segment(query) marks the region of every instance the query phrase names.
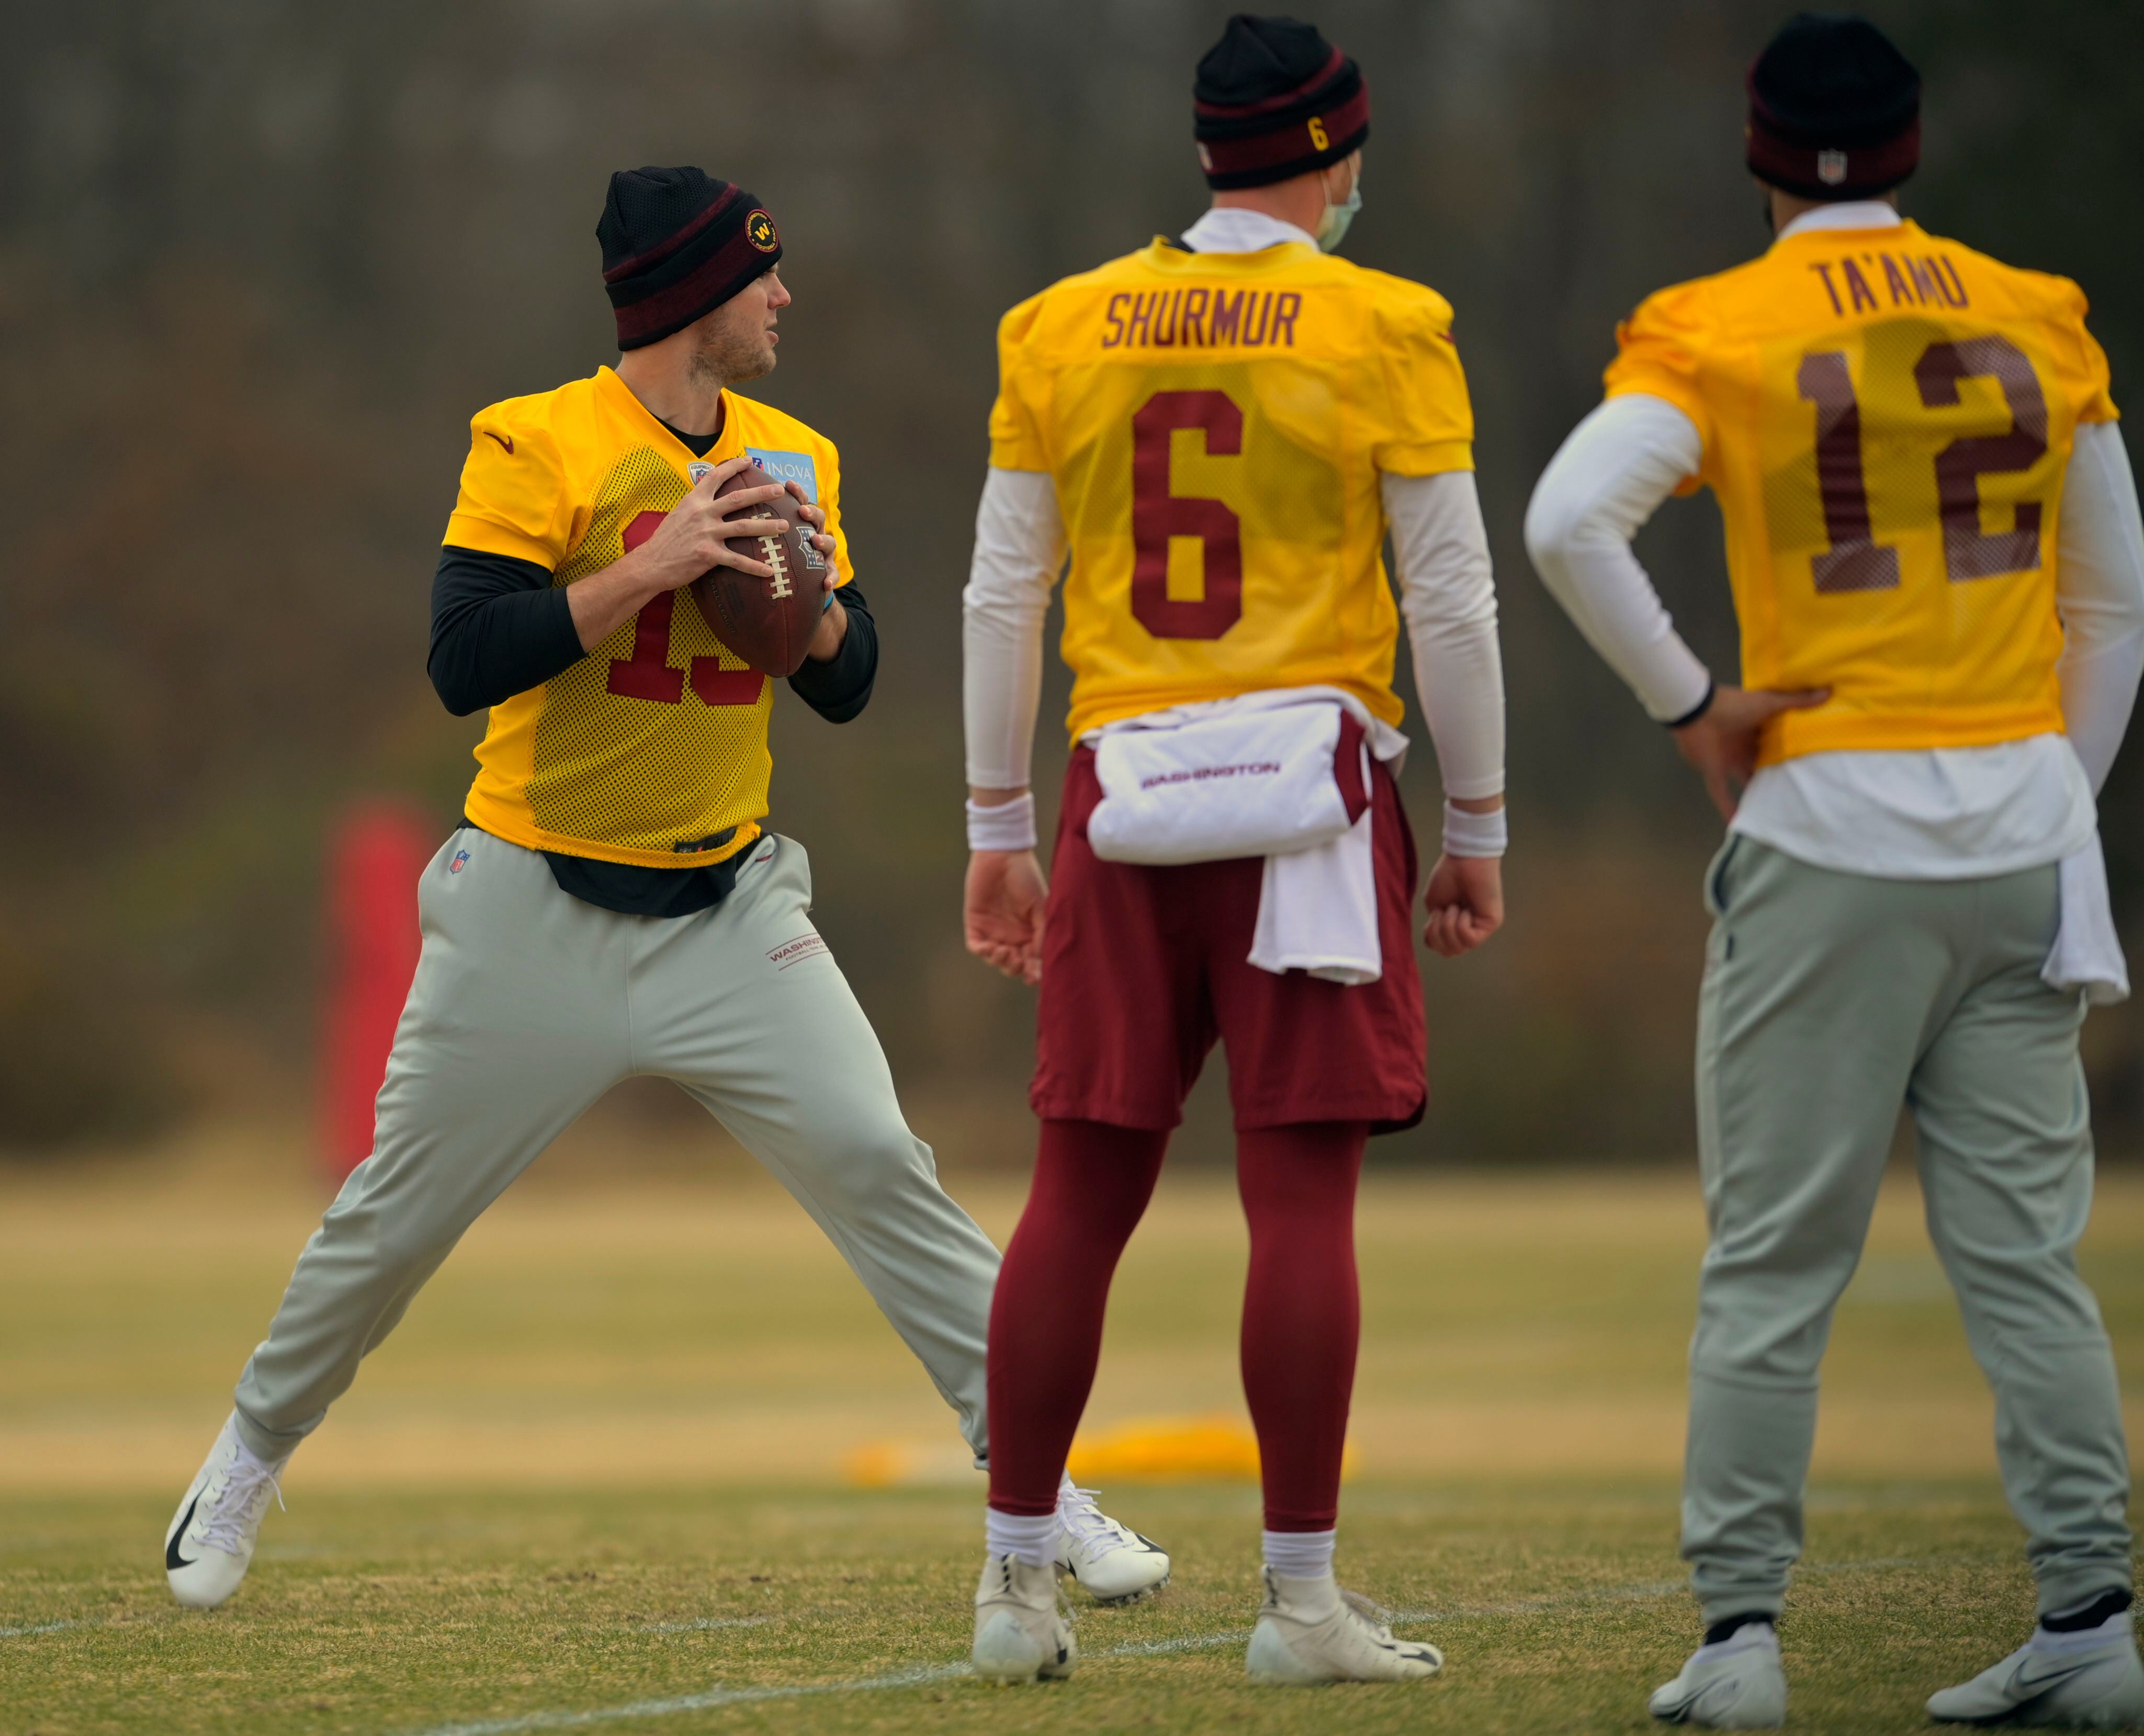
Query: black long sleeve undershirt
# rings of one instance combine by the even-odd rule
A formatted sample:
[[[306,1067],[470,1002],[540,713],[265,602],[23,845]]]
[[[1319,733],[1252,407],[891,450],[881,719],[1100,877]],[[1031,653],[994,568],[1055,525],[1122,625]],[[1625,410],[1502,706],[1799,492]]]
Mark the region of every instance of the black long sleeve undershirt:
[[[454,717],[468,716],[545,683],[584,656],[564,588],[553,585],[553,573],[534,562],[449,545],[443,547],[434,583],[428,672],[444,705]]]
[[[443,704],[454,716],[468,716],[548,682],[584,657],[563,587],[553,584],[553,574],[535,563],[447,544],[443,549],[434,581],[429,672]],[[808,660],[789,680],[792,690],[831,722],[846,723],[865,710],[875,683],[879,646],[869,603],[859,588],[851,583],[837,593],[849,619],[842,646],[833,658],[820,663]]]
[[[584,657],[568,604],[566,588],[553,584],[553,573],[534,563],[447,544],[435,573],[428,671],[444,706],[456,717],[469,715],[548,682]],[[679,918],[712,907],[729,895],[745,852],[719,863],[698,867],[655,868],[543,852],[560,888],[583,901],[627,915]],[[838,593],[848,619],[842,646],[830,661],[807,662],[788,679],[792,691],[831,722],[846,723],[866,709],[874,686],[879,652],[875,621],[862,592],[851,583]]]

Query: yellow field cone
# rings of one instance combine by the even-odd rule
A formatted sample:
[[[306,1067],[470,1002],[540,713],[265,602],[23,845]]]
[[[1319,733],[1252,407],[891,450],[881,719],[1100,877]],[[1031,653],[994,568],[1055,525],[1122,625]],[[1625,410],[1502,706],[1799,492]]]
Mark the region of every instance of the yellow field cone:
[[[1083,1484],[1258,1481],[1260,1463],[1256,1436],[1243,1419],[1218,1413],[1204,1416],[1137,1418],[1075,1440],[1067,1466],[1074,1481]],[[1357,1456],[1351,1444],[1343,1458],[1343,1477],[1352,1476]]]
[[[974,1467],[971,1456],[958,1444],[882,1439],[861,1443],[844,1454],[841,1466],[843,1481],[855,1487],[880,1488],[971,1485],[980,1490],[983,1481]]]
[[[1221,1412],[1199,1416],[1137,1418],[1075,1439],[1066,1466],[1074,1481],[1084,1485],[1259,1481],[1260,1459],[1255,1436],[1245,1421]],[[940,1443],[882,1439],[861,1443],[843,1455],[842,1480],[854,1487],[886,1488],[965,1483],[973,1473],[965,1454]],[[1352,1480],[1358,1456],[1351,1441],[1343,1456],[1342,1480]]]

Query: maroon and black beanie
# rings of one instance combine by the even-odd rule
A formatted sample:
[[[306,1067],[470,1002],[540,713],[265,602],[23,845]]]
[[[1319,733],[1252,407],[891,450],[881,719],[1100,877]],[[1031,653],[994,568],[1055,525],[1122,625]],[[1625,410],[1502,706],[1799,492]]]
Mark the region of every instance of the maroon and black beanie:
[[[1194,87],[1195,134],[1200,161],[1210,187],[1220,191],[1274,184],[1341,161],[1364,143],[1369,131],[1369,99],[1357,63],[1327,42],[1315,27],[1287,17],[1231,16],[1220,39],[1199,63]]]
[[[722,305],[779,261],[782,250],[772,217],[751,193],[692,167],[646,167],[613,173],[597,233],[602,250],[604,281],[614,312],[621,350],[651,345],[681,330]]]
[[[1747,167],[1763,181],[1796,196],[1828,201],[1874,196],[1888,191],[1911,176],[1918,161],[1920,76],[1879,28],[1858,16],[1804,12],[1791,19],[1751,65],[1746,81],[1751,107],[1747,131]]]

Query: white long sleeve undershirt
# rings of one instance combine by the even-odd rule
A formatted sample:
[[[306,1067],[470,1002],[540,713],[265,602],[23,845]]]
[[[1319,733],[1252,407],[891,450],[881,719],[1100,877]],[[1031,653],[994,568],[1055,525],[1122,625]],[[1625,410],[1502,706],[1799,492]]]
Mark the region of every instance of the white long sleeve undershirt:
[[[1492,566],[1472,471],[1451,471],[1425,477],[1381,475],[1381,494],[1393,542],[1401,608],[1413,657],[1417,687],[1447,800],[1482,799],[1502,794],[1505,786],[1505,705]]]
[[[1457,470],[1427,477],[1382,476],[1381,492],[1394,541],[1402,613],[1407,627],[1425,716],[1448,798],[1483,798],[1502,793],[1504,783],[1504,706],[1492,569],[1472,474]],[[985,789],[1022,789],[1029,784],[1049,598],[1065,553],[1065,537],[1051,479],[1046,474],[990,468],[982,492],[969,582],[964,592],[964,706],[969,783]]]
[[[1953,878],[2017,870],[2058,859],[2087,841],[2096,822],[2092,800],[2121,745],[2144,664],[2144,539],[2133,477],[2117,424],[2080,425],[2066,475],[2057,537],[2057,601],[2066,632],[2059,672],[2068,732],[1983,747],[1811,753],[1759,772],[1745,793],[1733,828],[1819,866],[1902,878]],[[1606,401],[1581,423],[1541,479],[1526,519],[1526,543],[1544,583],[1657,721],[1682,717],[1702,700],[1710,677],[1675,629],[1629,540],[1684,477],[1697,473],[1702,442],[1690,419],[1665,400],[1635,393]]]
[[[988,473],[978,512],[970,578],[963,593],[963,698],[967,781],[971,787],[995,790],[1025,789],[1030,780],[1033,743],[1043,671],[1043,632],[1051,591],[1065,558],[1066,541],[1052,478],[1045,473],[1006,470],[992,466]]]

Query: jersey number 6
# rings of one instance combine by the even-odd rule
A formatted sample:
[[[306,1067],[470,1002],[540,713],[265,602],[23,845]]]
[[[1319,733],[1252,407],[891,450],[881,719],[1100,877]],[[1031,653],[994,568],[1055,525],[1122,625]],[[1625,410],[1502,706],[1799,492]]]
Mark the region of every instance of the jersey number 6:
[[[1241,454],[1243,413],[1225,392],[1217,389],[1159,391],[1149,396],[1132,417],[1132,523],[1134,558],[1131,584],[1131,613],[1151,634],[1159,638],[1211,640],[1221,637],[1242,616],[1242,556],[1238,515],[1218,499],[1172,493],[1172,441],[1176,429],[1200,429],[1208,457]],[[1169,594],[1170,542],[1178,538],[1199,539],[1203,568],[1203,593],[1195,600],[1173,598]]]
[[[1982,529],[1979,479],[1983,474],[2026,471],[2046,452],[2047,412],[2043,390],[2027,355],[2005,338],[1990,335],[1928,344],[1913,369],[1920,404],[1928,409],[1958,405],[1958,381],[1969,377],[1993,377],[2002,389],[2012,422],[2006,434],[1954,438],[1935,457],[1946,577],[1955,583],[2038,568],[2043,506],[2038,501],[2017,501],[2013,529],[1990,533]],[[1874,542],[1864,465],[1861,409],[1844,353],[1823,350],[1803,356],[1797,375],[1798,395],[1816,406],[1816,457],[1820,500],[1829,548],[1812,557],[1814,586],[1820,594],[1896,588],[1901,582],[1897,549]]]

